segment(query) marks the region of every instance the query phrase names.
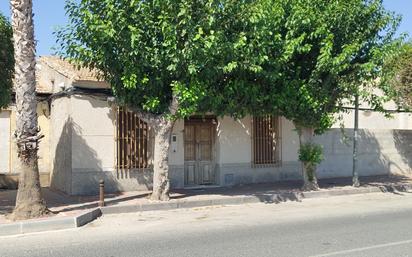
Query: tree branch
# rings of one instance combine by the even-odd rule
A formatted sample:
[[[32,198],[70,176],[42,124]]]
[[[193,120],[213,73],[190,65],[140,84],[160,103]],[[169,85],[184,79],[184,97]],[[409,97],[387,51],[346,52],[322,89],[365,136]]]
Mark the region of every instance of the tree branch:
[[[155,123],[160,117],[160,115],[153,114],[148,112],[146,112],[136,107],[126,106],[128,110],[132,111],[133,112],[143,121],[151,125],[155,124]],[[108,100],[111,103],[115,103],[113,104],[119,105],[115,97],[109,97]]]

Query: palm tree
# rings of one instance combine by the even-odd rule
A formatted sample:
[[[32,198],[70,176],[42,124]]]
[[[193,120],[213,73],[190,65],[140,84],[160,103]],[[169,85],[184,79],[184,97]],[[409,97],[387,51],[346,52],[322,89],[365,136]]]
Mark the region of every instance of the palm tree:
[[[37,153],[40,136],[38,127],[36,110],[37,108],[35,70],[35,50],[34,29],[32,7],[32,0],[10,0],[12,13],[12,21],[15,61],[15,86],[17,119],[15,136],[16,138],[20,168],[20,173],[18,190],[15,208],[11,217],[16,220],[33,218],[41,216],[48,212],[45,202],[42,197],[39,177],[38,162],[38,157]]]

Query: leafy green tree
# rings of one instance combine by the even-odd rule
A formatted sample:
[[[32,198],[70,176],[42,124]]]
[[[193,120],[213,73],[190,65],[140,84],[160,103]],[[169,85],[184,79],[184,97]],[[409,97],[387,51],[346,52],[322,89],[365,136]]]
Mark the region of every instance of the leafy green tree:
[[[14,68],[13,42],[12,41],[13,34],[11,25],[5,17],[0,13],[0,47],[1,45],[0,54],[0,68],[1,66],[0,73],[0,109],[8,105],[10,100],[12,84],[12,79]]]
[[[69,25],[56,33],[61,47],[60,54],[79,65],[100,70],[104,78],[110,83],[119,104],[133,109],[140,117],[151,125],[155,132],[153,191],[151,198],[155,200],[169,200],[168,155],[171,132],[176,119],[191,115],[196,112],[212,111],[218,113],[227,113],[229,104],[223,105],[217,102],[210,101],[209,92],[220,92],[215,88],[211,89],[211,85],[226,89],[232,93],[236,88],[225,87],[239,71],[255,70],[253,63],[243,56],[244,42],[243,23],[251,19],[253,1],[218,0],[84,0],[84,1],[66,1],[66,10],[69,17]]]
[[[393,37],[401,18],[385,9],[381,0],[261,0],[256,2],[257,15],[255,17],[258,30],[247,30],[253,34],[246,34],[245,45],[250,53],[247,57],[256,61],[257,72],[253,78],[255,90],[248,88],[250,107],[254,108],[250,113],[278,113],[295,123],[300,139],[301,146],[312,143],[314,134],[322,134],[335,122],[335,115],[343,110],[343,105],[354,102],[354,95],[359,95],[361,101],[369,103],[374,109],[382,111],[382,105],[388,98],[377,91],[389,92],[390,87],[386,79],[388,74],[384,72],[383,65],[387,59],[397,51],[400,41]],[[309,181],[305,167],[303,165],[304,189],[318,189],[316,179]],[[244,104],[245,100],[236,99]]]
[[[170,134],[175,120],[199,112],[212,112],[218,115],[230,115],[237,118],[249,114],[256,115],[281,114],[296,124],[302,145],[312,144],[314,134],[321,134],[333,124],[335,114],[343,110],[343,104],[353,101],[353,96],[358,95],[376,109],[381,110],[385,98],[375,94],[377,88],[388,90],[384,77],[382,65],[398,43],[392,38],[399,21],[398,17],[384,9],[381,0],[249,0],[148,0],[85,0],[80,2],[68,1],[66,7],[69,17],[70,25],[57,33],[61,47],[61,54],[75,61],[80,65],[101,70],[105,79],[110,83],[119,102],[134,109],[155,128],[154,185],[152,199],[167,200],[169,188],[167,156]],[[307,172],[303,170],[305,189],[316,189],[318,185],[308,180]]]
[[[383,8],[382,0],[255,0],[251,15],[242,26],[241,39],[235,48],[236,58],[228,67],[232,71],[223,84],[217,83],[209,89],[205,107],[209,103],[220,113],[228,113],[234,116],[242,116],[248,113],[255,115],[272,113],[281,115],[294,122],[300,139],[300,146],[313,145],[313,135],[324,133],[336,120],[336,114],[344,111],[343,106],[355,102],[355,95],[378,111],[383,111],[383,105],[392,91],[387,79],[390,74],[383,69],[384,62],[397,52],[401,40],[393,37],[401,18]],[[306,165],[302,165],[305,190],[314,190],[318,188],[316,177],[310,180]],[[242,58],[250,63],[248,69],[236,62]]]
[[[385,65],[386,70],[392,74],[389,81],[392,87],[393,91],[393,96],[396,103],[402,108],[409,110],[412,108],[412,44],[410,42],[403,45],[400,52],[388,61]]]

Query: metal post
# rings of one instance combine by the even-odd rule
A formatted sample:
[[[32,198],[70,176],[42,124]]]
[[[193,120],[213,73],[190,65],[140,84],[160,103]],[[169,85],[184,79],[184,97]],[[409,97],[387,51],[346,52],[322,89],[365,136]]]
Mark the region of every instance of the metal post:
[[[358,139],[359,115],[359,96],[356,92],[355,99],[355,110],[354,125],[353,144],[353,163],[352,178],[353,186],[355,187],[359,187],[360,183],[357,169],[358,151]]]
[[[104,197],[104,180],[100,180],[99,183],[99,207],[103,207],[105,206]]]

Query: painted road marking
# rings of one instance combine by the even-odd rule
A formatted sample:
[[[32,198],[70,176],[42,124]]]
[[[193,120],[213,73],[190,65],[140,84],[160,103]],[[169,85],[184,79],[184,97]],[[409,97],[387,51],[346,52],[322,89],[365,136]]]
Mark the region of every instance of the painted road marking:
[[[365,247],[357,248],[348,250],[333,252],[325,254],[310,256],[313,257],[326,257],[340,255],[352,253],[360,252],[369,250],[382,248],[401,245],[407,244],[411,244],[412,242],[412,240],[406,240],[404,241],[393,242],[391,243],[381,244]]]

